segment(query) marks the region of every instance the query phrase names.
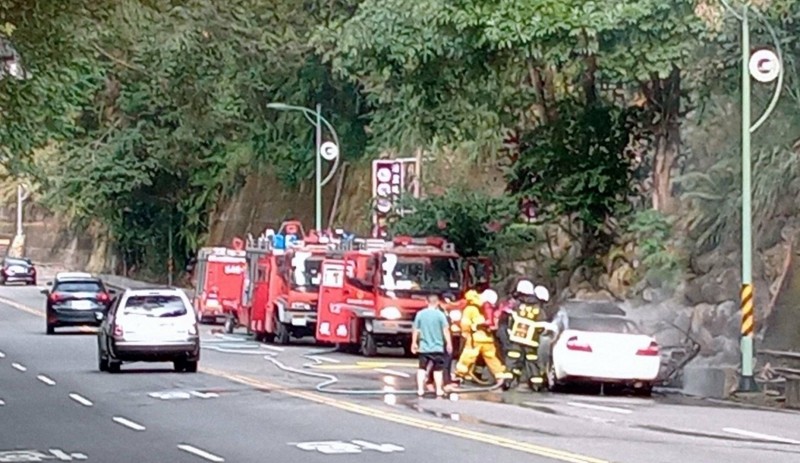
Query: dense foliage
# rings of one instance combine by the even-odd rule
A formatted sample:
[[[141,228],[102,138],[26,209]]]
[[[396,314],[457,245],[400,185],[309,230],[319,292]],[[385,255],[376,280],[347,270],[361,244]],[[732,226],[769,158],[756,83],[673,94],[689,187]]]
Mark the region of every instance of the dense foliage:
[[[397,231],[447,234],[467,254],[496,253],[510,245],[497,237],[513,229],[522,199],[534,201],[540,221],[554,221],[566,215],[580,222],[587,237],[614,234],[608,223],[631,210],[631,197],[644,198],[657,210],[673,212],[673,197],[690,198],[695,205],[691,228],[706,242],[727,233],[713,198],[735,198],[736,192],[707,192],[711,184],[734,189],[737,183],[718,176],[682,177],[678,196],[674,176],[685,156],[681,137],[691,111],[700,114],[711,97],[736,97],[738,48],[734,25],[723,21],[723,7],[715,0],[650,0],[597,2],[588,0],[304,0],[77,0],[65,3],[46,0],[8,0],[0,3],[0,57],[16,59],[29,74],[21,80],[0,72],[0,173],[33,184],[43,204],[72,218],[76,225],[94,224],[104,228],[127,263],[146,267],[162,261],[170,235],[177,255],[189,254],[203,241],[219,204],[238,190],[249,173],[270,169],[288,184],[305,181],[312,171],[313,130],[301,113],[267,110],[269,101],[311,107],[318,103],[338,131],[345,157],[372,156],[385,151],[404,155],[421,148],[433,156],[455,155],[477,164],[504,168],[508,197],[501,199],[459,190],[415,203],[418,214],[395,223]],[[777,25],[786,49],[789,86],[796,86],[796,1],[755,2]],[[768,31],[754,22],[753,43],[769,42]],[[794,191],[790,179],[770,195]],[[730,172],[729,167],[701,165],[708,172]]]

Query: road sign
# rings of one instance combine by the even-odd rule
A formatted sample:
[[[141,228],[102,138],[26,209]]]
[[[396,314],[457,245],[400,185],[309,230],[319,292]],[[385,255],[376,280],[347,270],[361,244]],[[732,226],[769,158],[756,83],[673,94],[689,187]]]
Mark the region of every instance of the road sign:
[[[403,447],[392,444],[377,444],[361,440],[354,440],[349,442],[339,441],[329,441],[307,442],[295,444],[296,448],[306,451],[315,451],[319,453],[331,455],[336,454],[359,454],[366,450],[370,450],[385,453],[401,452],[405,450]]]
[[[324,143],[320,146],[320,156],[324,159],[328,161],[332,161],[339,156],[339,150],[338,146],[334,143],[329,141]]]
[[[749,63],[749,70],[752,77],[759,82],[766,83],[774,81],[780,73],[781,64],[778,55],[770,49],[761,49],[756,51],[751,55]]]

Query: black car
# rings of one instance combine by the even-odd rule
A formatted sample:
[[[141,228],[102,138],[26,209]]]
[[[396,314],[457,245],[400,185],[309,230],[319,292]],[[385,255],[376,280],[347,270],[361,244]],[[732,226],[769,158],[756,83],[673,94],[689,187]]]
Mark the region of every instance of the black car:
[[[24,283],[27,285],[36,285],[37,277],[36,268],[29,258],[19,258],[5,257],[2,261],[2,267],[0,267],[0,284],[5,285],[8,283]]]
[[[56,275],[51,288],[42,290],[43,294],[47,295],[46,310],[46,324],[47,334],[54,334],[56,327],[95,326],[99,326],[105,313],[110,305],[113,292],[107,289],[102,280],[86,273],[63,273]]]

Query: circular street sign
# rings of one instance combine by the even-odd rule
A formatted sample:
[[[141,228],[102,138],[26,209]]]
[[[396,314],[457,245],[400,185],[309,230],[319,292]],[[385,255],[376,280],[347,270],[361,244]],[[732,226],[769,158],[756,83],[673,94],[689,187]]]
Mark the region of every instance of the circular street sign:
[[[391,211],[393,206],[391,201],[387,199],[378,199],[376,203],[376,207],[377,211],[383,214],[387,214]]]
[[[388,183],[392,178],[392,173],[390,168],[386,167],[382,168],[377,171],[377,178],[379,182],[384,183]]]
[[[778,55],[771,50],[767,49],[760,49],[753,53],[750,58],[749,65],[749,70],[752,77],[759,82],[766,83],[774,81],[779,76],[781,64]]]
[[[320,147],[320,156],[324,159],[328,161],[332,161],[339,156],[339,148],[335,143],[331,142],[324,142]]]

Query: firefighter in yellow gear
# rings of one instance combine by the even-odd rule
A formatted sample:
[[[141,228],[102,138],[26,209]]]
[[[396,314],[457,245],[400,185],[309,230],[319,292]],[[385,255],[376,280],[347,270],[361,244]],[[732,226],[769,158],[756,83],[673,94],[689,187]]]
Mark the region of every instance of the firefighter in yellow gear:
[[[480,295],[475,290],[470,290],[465,294],[466,304],[460,321],[460,325],[463,341],[463,349],[456,367],[457,376],[464,379],[468,376],[474,367],[477,360],[481,356],[497,382],[501,383],[512,377],[507,371],[497,355],[497,351],[494,339],[487,328],[487,321],[483,315],[480,307],[481,303]]]

